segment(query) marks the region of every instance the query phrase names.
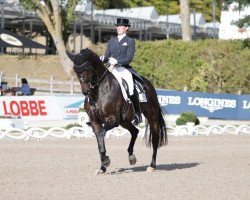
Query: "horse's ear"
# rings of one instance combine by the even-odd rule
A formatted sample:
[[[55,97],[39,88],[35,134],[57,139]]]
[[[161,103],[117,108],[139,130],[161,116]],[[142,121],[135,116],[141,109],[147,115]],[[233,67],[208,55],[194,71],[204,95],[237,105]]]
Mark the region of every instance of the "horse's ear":
[[[69,57],[71,61],[74,61],[75,55],[66,50],[66,53],[68,57]]]

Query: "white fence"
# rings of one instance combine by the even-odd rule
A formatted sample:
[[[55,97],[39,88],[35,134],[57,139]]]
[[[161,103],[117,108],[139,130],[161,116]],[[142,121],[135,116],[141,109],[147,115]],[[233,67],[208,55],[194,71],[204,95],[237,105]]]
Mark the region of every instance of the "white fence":
[[[31,128],[27,130],[13,128],[3,131],[0,130],[0,140],[5,138],[14,139],[19,139],[28,140],[33,138],[36,139],[47,139],[51,137],[54,138],[62,138],[67,139],[74,138],[91,138],[95,137],[94,132],[93,134],[92,128],[87,125],[82,126],[84,127],[73,127],[68,130],[60,127],[54,127],[47,130],[40,128]],[[181,126],[168,126],[168,135],[175,136],[191,136],[206,135],[206,136],[214,134],[230,134],[237,135],[246,134],[250,134],[250,125],[231,126],[233,125],[222,126],[214,125],[208,127],[200,125],[194,126],[192,127],[185,125]],[[126,130],[122,128],[118,127],[111,130],[106,133],[106,138],[113,137],[130,137],[130,133]],[[145,128],[136,127],[139,129],[139,137],[143,137],[145,134]]]
[[[55,80],[53,76],[52,76],[48,79],[28,79],[29,84],[31,88],[36,88],[37,93],[38,92],[53,93],[68,93],[73,94],[77,93],[77,94],[81,93],[80,84],[78,80],[74,80],[74,78],[73,78],[69,81],[65,81]],[[7,88],[8,87],[19,87],[20,85],[20,78],[18,74],[17,74],[13,77],[9,77],[5,76],[0,73],[0,82],[7,82],[8,84]]]

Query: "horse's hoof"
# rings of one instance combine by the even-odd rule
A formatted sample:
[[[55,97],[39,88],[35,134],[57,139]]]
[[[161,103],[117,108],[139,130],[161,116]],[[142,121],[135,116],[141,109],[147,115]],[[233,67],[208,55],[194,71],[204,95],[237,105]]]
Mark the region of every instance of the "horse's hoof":
[[[132,165],[136,164],[137,160],[135,156],[136,155],[130,155],[129,158],[130,165]]]
[[[108,167],[109,166],[111,162],[109,158],[109,156],[106,156],[104,161],[100,164],[102,164],[102,166]]]
[[[156,169],[150,166],[148,167],[147,168],[147,172],[154,172],[155,170]]]
[[[104,174],[106,171],[106,167],[102,166],[100,166],[102,167],[95,172],[96,175],[100,174]]]

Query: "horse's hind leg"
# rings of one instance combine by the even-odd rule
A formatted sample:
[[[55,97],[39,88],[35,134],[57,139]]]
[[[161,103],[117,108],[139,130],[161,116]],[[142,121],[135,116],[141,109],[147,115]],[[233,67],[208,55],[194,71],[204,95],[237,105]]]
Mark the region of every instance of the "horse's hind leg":
[[[137,160],[134,154],[133,155],[135,141],[136,141],[139,131],[131,122],[129,122],[127,123],[120,124],[129,131],[131,135],[131,139],[127,150],[128,152],[129,161],[131,165],[134,165],[135,164]]]
[[[156,162],[157,152],[159,141],[159,136],[158,131],[159,133],[159,128],[158,123],[152,123],[150,126],[150,131],[152,135],[152,143],[153,151],[151,163],[149,167],[148,166],[147,171],[151,172],[152,170],[153,172],[156,167]]]

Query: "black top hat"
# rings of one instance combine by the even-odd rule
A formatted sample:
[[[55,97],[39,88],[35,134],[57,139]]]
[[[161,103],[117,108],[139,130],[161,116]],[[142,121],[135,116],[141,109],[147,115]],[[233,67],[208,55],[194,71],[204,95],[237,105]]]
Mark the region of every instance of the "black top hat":
[[[129,20],[124,18],[118,18],[117,21],[118,22],[114,25],[119,26],[125,26],[130,27]]]

